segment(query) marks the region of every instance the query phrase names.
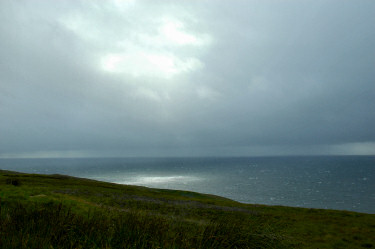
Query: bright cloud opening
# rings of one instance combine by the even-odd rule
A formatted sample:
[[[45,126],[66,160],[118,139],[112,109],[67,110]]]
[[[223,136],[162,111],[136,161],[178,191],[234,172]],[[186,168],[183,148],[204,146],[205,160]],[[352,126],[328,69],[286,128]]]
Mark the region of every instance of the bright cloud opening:
[[[133,16],[129,7],[135,5],[135,0],[114,0],[107,4],[93,4],[92,12],[75,12],[69,13],[59,19],[60,24],[79,38],[85,43],[85,47],[90,48],[97,56],[99,69],[108,73],[123,74],[123,77],[153,77],[169,79],[182,73],[188,73],[202,68],[203,63],[199,58],[203,50],[201,48],[210,44],[211,40],[211,36],[207,34],[197,32],[193,26],[189,27],[183,21],[161,12],[157,14],[151,19],[147,18],[142,15]],[[124,25],[112,26],[109,32],[107,25],[108,21],[97,15],[101,10],[116,12],[113,18]],[[137,23],[142,23],[141,32],[138,26],[133,26]],[[131,16],[132,21],[130,22],[126,14]],[[189,57],[186,56],[187,52],[187,48],[189,51]],[[198,21],[191,17],[196,23]],[[185,12],[181,9],[181,14]],[[143,14],[147,15],[148,11]]]
[[[175,74],[179,71],[175,63],[176,60],[171,56],[154,54],[148,54],[150,55],[146,55],[146,57],[149,63],[153,66],[155,66],[155,69],[158,69],[158,71],[162,72],[167,75],[171,75]]]
[[[102,70],[111,73],[121,73],[135,77],[147,76],[160,77],[168,79],[177,74],[196,70],[202,67],[204,65],[196,58],[191,58],[181,59],[172,54],[161,54],[144,51],[137,51],[130,53],[126,53],[108,54],[102,57],[100,64]]]
[[[107,56],[102,60],[102,66],[103,70],[110,72],[118,72],[119,66],[118,66],[123,60],[124,59],[123,56],[116,54],[111,54]]]
[[[187,33],[182,30],[184,26],[181,22],[177,21],[167,21],[160,29],[160,33],[164,36],[170,41],[171,41],[180,45],[192,44],[196,44],[200,42],[198,38],[191,34]]]

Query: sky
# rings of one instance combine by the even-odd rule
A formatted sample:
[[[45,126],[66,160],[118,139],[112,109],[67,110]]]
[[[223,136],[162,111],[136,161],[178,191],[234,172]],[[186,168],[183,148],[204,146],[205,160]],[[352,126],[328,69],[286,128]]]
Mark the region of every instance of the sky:
[[[375,0],[299,0],[271,1],[237,0],[227,1],[205,0],[106,0],[74,0],[58,1],[36,0],[1,0],[0,5],[0,157],[34,157],[231,156],[316,155],[375,155]]]

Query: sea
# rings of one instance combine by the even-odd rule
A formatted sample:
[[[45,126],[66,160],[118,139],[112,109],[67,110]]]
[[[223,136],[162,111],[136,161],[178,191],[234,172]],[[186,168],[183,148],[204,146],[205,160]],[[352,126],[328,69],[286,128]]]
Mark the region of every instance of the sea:
[[[170,158],[66,158],[32,159],[0,159],[0,169],[30,173],[55,174],[61,174],[93,179],[108,182],[143,186],[155,188],[185,190],[222,196],[244,203],[288,206],[312,208],[345,210],[375,214],[375,156],[302,156],[294,157],[250,157]]]

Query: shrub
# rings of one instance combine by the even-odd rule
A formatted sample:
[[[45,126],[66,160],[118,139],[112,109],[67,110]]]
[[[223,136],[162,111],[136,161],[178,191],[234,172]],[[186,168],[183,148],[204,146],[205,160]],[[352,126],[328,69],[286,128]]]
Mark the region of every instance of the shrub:
[[[12,185],[15,186],[20,186],[21,184],[20,180],[18,179],[7,178],[6,180],[6,184]]]

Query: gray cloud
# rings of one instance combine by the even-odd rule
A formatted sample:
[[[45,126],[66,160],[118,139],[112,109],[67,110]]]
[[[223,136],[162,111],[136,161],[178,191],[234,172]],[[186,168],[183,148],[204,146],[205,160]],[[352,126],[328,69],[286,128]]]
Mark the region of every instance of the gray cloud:
[[[233,1],[116,1],[58,1],[0,1],[0,156],[76,156],[187,155],[340,154],[375,154],[375,70],[375,31],[373,27],[375,3],[371,1],[289,1],[285,2]]]

